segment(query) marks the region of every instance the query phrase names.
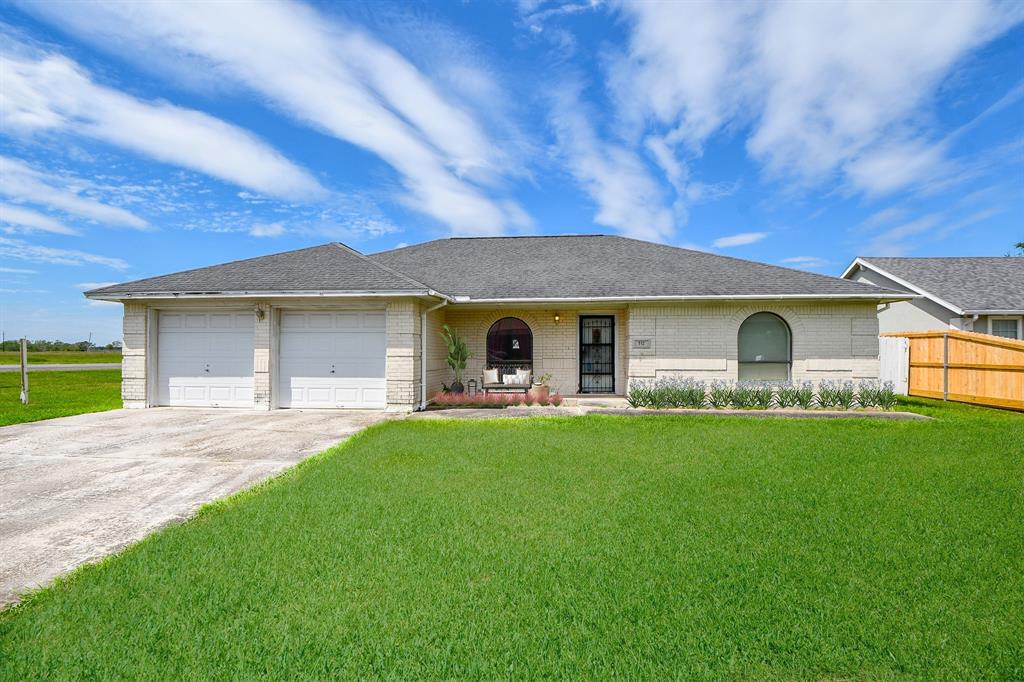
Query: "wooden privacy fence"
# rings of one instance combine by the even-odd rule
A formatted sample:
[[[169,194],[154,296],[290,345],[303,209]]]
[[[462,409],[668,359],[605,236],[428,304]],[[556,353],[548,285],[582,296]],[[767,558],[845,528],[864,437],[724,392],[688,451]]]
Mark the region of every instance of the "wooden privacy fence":
[[[1024,411],[1024,342],[983,334],[953,330],[939,330],[926,332],[886,333],[881,336],[907,338],[909,343],[909,370],[908,395],[942,399]]]

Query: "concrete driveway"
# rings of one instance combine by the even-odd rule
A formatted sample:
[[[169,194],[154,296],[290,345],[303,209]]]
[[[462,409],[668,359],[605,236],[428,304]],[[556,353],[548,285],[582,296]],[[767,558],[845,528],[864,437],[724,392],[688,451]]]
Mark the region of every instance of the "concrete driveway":
[[[384,412],[358,411],[280,410],[268,412],[175,408],[120,410],[0,427],[0,604],[16,601],[18,592],[48,583],[56,576],[111,553],[169,523],[188,518],[200,505],[247,487],[387,417]]]

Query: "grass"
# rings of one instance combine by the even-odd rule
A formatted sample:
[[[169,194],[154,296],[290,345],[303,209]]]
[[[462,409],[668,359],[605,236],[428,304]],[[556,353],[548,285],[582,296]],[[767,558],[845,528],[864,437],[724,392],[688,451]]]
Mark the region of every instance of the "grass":
[[[0,426],[41,420],[64,416],[121,408],[120,388],[121,382],[121,369],[110,370],[60,371],[29,372],[29,405],[25,406],[20,403],[20,372],[0,372]]]
[[[121,353],[117,351],[56,351],[52,352],[28,352],[28,364],[73,364],[96,363],[121,363]],[[20,351],[0,351],[0,365],[20,365]]]
[[[1020,679],[1024,673],[1024,415],[916,400],[909,404],[938,418],[931,422],[690,417],[591,417],[488,421],[405,421],[377,426],[260,487],[207,507],[194,520],[167,529],[96,566],[86,567],[0,616],[0,676],[8,679],[117,678],[178,679],[282,677],[501,678],[511,677],[797,679],[987,678]]]

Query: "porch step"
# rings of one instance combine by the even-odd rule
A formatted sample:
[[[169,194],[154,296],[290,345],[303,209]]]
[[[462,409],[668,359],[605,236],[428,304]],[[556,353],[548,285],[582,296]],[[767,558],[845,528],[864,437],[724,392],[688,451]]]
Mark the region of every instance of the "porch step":
[[[564,398],[564,405],[571,407],[612,408],[627,408],[628,404],[623,396],[610,395],[604,396],[581,395],[579,396],[568,396]]]

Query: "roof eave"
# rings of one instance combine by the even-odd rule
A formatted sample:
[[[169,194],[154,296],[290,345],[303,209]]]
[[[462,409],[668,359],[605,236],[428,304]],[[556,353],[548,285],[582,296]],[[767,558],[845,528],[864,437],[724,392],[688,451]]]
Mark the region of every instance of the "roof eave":
[[[657,296],[565,297],[519,297],[497,298],[476,298],[465,296],[455,296],[453,302],[457,304],[555,303],[607,302],[653,301],[726,301],[733,300],[756,301],[795,300],[835,300],[891,302],[915,299],[921,296],[914,294],[901,294],[894,292],[886,292],[875,295],[866,293],[848,294],[816,294],[740,295],[661,295]]]
[[[918,298],[923,297],[928,299],[950,310],[958,315],[963,315],[967,312],[960,307],[945,300],[902,278],[891,273],[880,267],[869,262],[861,257],[857,257],[851,265],[845,270],[841,276],[842,279],[847,279],[848,275],[855,271],[857,267],[860,267],[871,270],[888,278],[900,285],[906,287],[919,295]]]
[[[85,297],[94,300],[116,301],[131,300],[167,300],[227,298],[238,299],[279,298],[338,298],[427,296],[440,298],[452,301],[451,297],[431,289],[415,289],[411,290],[276,290],[241,291],[181,292],[155,291],[151,292],[104,291],[98,290],[84,292]]]

